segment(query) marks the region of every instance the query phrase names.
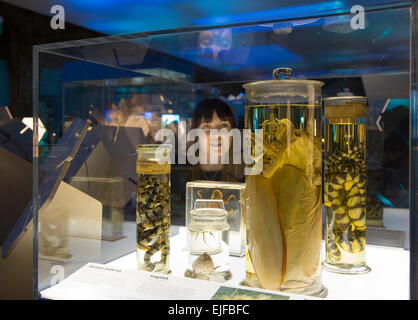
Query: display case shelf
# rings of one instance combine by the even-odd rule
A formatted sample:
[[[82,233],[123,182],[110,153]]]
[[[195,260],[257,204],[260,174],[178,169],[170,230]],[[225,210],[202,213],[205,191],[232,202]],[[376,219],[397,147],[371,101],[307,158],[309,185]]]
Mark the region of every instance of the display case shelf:
[[[372,270],[370,273],[356,276],[350,275],[343,275],[325,271],[323,273],[323,283],[328,291],[328,295],[325,299],[334,300],[404,300],[409,299],[409,253],[406,249],[370,245],[366,248],[368,260],[367,261]],[[173,267],[171,272],[175,276],[182,277],[187,267],[186,229],[180,226],[178,235],[172,237],[172,249],[173,251],[171,263]],[[245,257],[231,257],[230,261],[233,278],[225,283],[225,285],[239,286],[245,278]],[[122,269],[136,269],[136,255],[132,253],[108,263],[108,265],[114,267]],[[388,278],[387,274],[393,273],[393,269],[398,271],[392,277]]]

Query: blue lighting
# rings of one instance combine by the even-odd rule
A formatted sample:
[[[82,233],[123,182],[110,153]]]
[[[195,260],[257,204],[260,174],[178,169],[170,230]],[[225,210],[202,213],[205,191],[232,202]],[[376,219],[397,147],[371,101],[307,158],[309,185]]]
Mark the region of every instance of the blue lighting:
[[[400,106],[407,108],[409,108],[410,102],[410,100],[408,99],[397,99],[391,98],[387,107],[386,108],[385,112],[389,112],[388,111],[396,108]]]
[[[113,118],[110,117],[110,110],[105,110],[105,120],[108,122],[113,121]]]
[[[295,19],[340,13],[350,13],[351,5],[362,5],[366,8],[391,6],[408,1],[378,0],[346,0],[322,1],[314,0],[282,1],[260,0],[230,0],[226,1],[192,0],[67,0],[61,0],[60,3],[66,8],[67,18],[72,23],[104,33],[109,34],[133,33],[198,26],[213,26],[225,24],[233,24],[249,22],[258,22],[270,20]]]
[[[194,24],[203,26],[212,25],[217,25],[225,23],[232,23],[240,21],[256,21],[280,19],[290,19],[305,16],[310,16],[315,12],[320,13],[329,12],[338,12],[347,7],[343,1],[331,1],[329,2],[323,2],[314,4],[295,6],[261,11],[257,11],[221,16],[202,18],[193,20]]]
[[[369,73],[382,73],[401,72],[410,67],[403,62],[409,60],[409,14],[407,9],[385,10],[367,13],[367,30],[355,32],[346,28],[350,21],[350,8],[355,0],[331,1],[300,0],[296,2],[284,1],[276,3],[266,0],[235,0],[219,2],[199,0],[146,0],[98,1],[66,0],[72,10],[85,11],[97,6],[96,13],[83,21],[84,26],[108,34],[119,34],[198,26],[215,26],[221,24],[236,24],[249,22],[253,25],[219,29],[207,30],[200,32],[161,33],[144,40],[150,50],[146,54],[144,60],[127,59],[120,65],[133,70],[150,69],[158,66],[192,76],[194,71],[191,66],[198,65],[211,70],[228,73],[229,79],[271,79],[271,69],[279,65],[285,65],[295,69],[294,77],[313,78],[340,76],[356,76]],[[393,5],[398,2],[386,0],[355,1],[368,9],[378,6]],[[139,56],[143,53],[138,48],[138,52],[129,53],[121,51],[121,56]],[[343,13],[333,22],[323,15]],[[160,58],[151,52],[159,52],[163,54]],[[329,28],[330,24],[335,25],[333,29]],[[114,64],[119,67],[119,60]],[[351,45],[355,41],[356,45]]]
[[[152,121],[152,112],[145,112],[144,114],[144,118],[149,121]]]
[[[388,207],[392,207],[393,208],[394,206],[392,202],[386,198],[380,193],[377,191],[374,192],[374,193],[377,198],[384,204],[384,206]]]
[[[389,27],[383,32],[381,33],[383,34],[379,35],[379,36],[376,40],[377,42],[382,40],[387,37],[390,33],[392,29],[393,28]]]

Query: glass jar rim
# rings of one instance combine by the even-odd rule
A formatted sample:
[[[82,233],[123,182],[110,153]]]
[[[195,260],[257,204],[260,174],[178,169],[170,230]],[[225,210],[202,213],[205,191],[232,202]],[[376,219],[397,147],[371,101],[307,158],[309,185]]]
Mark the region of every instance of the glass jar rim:
[[[227,214],[228,214],[226,210],[217,208],[201,208],[197,209],[193,209],[189,212],[192,217],[203,218],[213,218],[213,220],[221,220],[226,218]]]
[[[136,149],[148,148],[152,149],[150,148],[156,148],[160,147],[167,148],[172,148],[172,145],[170,144],[141,144],[136,146]]]
[[[324,82],[316,80],[305,80],[289,79],[285,79],[283,80],[267,80],[251,82],[242,85],[246,90],[249,89],[269,88],[272,87],[284,85],[287,86],[293,85],[300,86],[306,86],[310,84],[312,85],[321,87],[324,86]]]
[[[330,101],[334,102],[340,100],[352,100],[367,101],[367,97],[363,96],[334,96],[336,97],[331,97],[323,98],[324,103],[325,102]]]

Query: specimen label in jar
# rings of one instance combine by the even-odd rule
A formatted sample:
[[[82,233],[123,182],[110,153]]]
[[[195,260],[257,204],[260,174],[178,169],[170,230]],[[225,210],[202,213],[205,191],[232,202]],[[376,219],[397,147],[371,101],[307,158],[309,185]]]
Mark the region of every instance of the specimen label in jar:
[[[149,271],[162,272],[169,273],[169,253],[170,245],[169,241],[170,231],[170,164],[159,164],[155,161],[147,161],[137,160],[137,174],[138,174],[137,187],[137,256],[139,268]]]
[[[171,169],[170,163],[161,164],[157,163],[154,161],[137,161],[137,165],[136,170],[137,174],[147,174],[145,175],[154,174],[158,175],[163,174],[170,174],[170,167]]]

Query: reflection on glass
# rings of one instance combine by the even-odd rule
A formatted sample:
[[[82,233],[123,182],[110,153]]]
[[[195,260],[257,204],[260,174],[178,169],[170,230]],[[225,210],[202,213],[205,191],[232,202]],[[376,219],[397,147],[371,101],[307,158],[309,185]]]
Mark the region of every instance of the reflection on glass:
[[[219,29],[203,31],[199,33],[199,45],[203,53],[210,55],[215,59],[217,59],[220,51],[229,50],[232,46],[232,41],[233,41],[231,29],[227,28],[225,29]]]

